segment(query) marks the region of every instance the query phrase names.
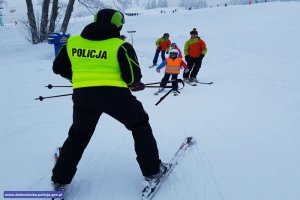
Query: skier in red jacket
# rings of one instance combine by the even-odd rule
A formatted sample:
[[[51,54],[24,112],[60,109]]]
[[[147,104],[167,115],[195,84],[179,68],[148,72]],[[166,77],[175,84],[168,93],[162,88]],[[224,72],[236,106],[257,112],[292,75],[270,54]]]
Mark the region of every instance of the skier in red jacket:
[[[207,51],[207,48],[205,42],[198,36],[198,32],[195,28],[190,32],[191,38],[185,43],[184,52],[185,56],[185,60],[190,69],[189,71],[184,73],[183,76],[184,81],[195,82],[197,83],[198,81],[196,77],[201,67],[202,61]]]
[[[169,53],[168,52],[170,48],[171,42],[169,38],[169,34],[168,33],[164,33],[163,37],[159,38],[156,42],[156,48],[157,46],[155,54],[153,61],[153,66],[156,66],[157,64],[159,54],[161,51],[161,57],[164,62],[165,58],[165,53]]]

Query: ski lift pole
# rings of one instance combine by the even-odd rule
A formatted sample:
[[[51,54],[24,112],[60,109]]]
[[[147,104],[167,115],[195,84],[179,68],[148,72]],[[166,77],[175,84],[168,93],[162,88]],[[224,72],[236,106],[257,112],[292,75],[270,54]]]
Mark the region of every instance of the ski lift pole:
[[[133,35],[132,34],[136,32],[137,31],[132,30],[134,31],[126,31],[131,34],[131,39],[132,47],[133,45]]]

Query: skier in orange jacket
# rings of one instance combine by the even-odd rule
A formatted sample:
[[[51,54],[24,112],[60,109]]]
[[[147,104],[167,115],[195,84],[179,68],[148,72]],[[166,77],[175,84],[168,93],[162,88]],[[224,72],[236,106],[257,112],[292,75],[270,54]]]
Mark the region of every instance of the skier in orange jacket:
[[[202,61],[207,51],[206,43],[199,37],[196,28],[194,28],[190,33],[191,37],[185,44],[184,50],[185,60],[190,70],[186,72],[183,73],[183,77],[184,81],[194,82],[198,82],[197,78],[196,77],[201,67]]]
[[[159,90],[157,94],[163,91],[165,86],[166,86],[168,81],[171,75],[172,85],[174,95],[178,95],[178,82],[176,81],[180,72],[181,67],[185,68],[184,72],[188,72],[189,71],[188,66],[183,60],[182,58],[178,57],[179,52],[178,51],[177,49],[171,49],[169,58],[167,58],[157,67],[156,71],[159,73],[160,73],[160,69],[166,66],[165,73],[165,74],[161,81]]]

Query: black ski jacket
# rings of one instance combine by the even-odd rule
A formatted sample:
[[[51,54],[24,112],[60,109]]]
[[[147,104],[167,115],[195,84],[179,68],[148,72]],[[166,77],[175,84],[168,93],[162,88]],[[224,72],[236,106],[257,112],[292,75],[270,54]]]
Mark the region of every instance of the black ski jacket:
[[[120,67],[122,79],[128,84],[133,83],[127,86],[133,86],[141,81],[142,76],[137,56],[131,44],[126,42],[121,45],[125,48],[119,48],[117,55],[117,57]],[[95,22],[86,26],[83,30],[81,36],[86,39],[95,41],[104,40],[112,38],[120,38],[120,33],[116,26],[109,24],[100,24]],[[61,76],[70,80],[72,79],[72,69],[70,60],[68,56],[67,51],[66,44],[60,50],[53,63],[53,72],[56,74],[60,74]],[[132,65],[133,73],[129,70]]]

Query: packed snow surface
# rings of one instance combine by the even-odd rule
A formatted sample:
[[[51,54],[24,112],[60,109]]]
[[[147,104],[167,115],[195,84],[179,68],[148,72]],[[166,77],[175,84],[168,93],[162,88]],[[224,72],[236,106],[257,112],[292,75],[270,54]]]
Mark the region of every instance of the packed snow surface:
[[[134,94],[143,104],[150,117],[150,122],[158,144],[161,159],[165,162],[169,161],[185,137],[192,136],[197,140],[197,146],[175,169],[156,195],[155,200],[298,200],[300,196],[300,61],[300,2],[278,2],[251,5],[210,8],[189,11],[177,8],[178,12],[172,13],[171,8],[161,15],[160,10],[146,10],[141,16],[127,17],[122,33],[127,35],[127,41],[132,43],[138,55],[142,70],[144,83],[160,81],[164,72],[157,73],[154,68],[147,68],[152,64],[155,48],[155,41],[166,32],[170,33],[171,42],[176,42],[182,50],[192,28],[197,28],[200,36],[207,44],[208,50],[197,78],[201,81],[206,82],[214,81],[214,85],[185,86],[178,97],[171,95],[155,106],[160,97],[152,94],[157,90],[149,88]],[[72,93],[71,88],[54,88],[50,90],[43,86],[50,84],[57,85],[71,85],[68,81],[52,73],[52,62],[54,58],[53,45],[46,44],[31,45],[24,39],[21,26],[7,25],[0,28],[1,59],[0,88],[1,93],[0,104],[1,108],[0,123],[0,191],[38,191],[51,189],[50,179],[53,166],[53,153],[56,147],[61,146],[67,136],[68,129],[72,122],[72,97],[65,97],[35,101],[38,96],[47,96]],[[143,178],[136,161],[131,133],[121,124],[105,114],[101,118],[94,135],[78,167],[78,171],[68,191],[69,199],[76,200],[114,199],[130,200],[139,199]],[[71,19],[69,30],[70,35],[80,34],[83,27],[92,21],[93,16]],[[127,31],[136,30],[132,37]]]

